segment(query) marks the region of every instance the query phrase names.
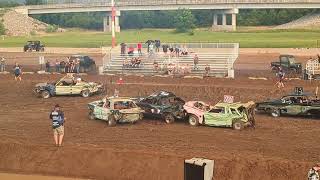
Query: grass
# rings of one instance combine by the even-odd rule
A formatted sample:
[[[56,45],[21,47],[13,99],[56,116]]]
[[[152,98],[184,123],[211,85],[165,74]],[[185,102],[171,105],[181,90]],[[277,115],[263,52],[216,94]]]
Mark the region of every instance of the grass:
[[[182,43],[191,42],[238,42],[242,48],[314,48],[320,45],[320,30],[289,30],[285,31],[279,30],[242,30],[235,32],[212,32],[204,29],[196,30],[194,35],[190,35],[187,33],[175,33],[174,30],[167,30],[146,29],[142,30],[125,30],[117,34],[117,42],[135,43],[140,41],[144,42],[149,39],[159,39],[163,42],[178,42]],[[23,46],[27,40],[40,40],[48,47],[63,47],[86,48],[97,48],[103,46],[111,46],[111,33],[93,32],[88,32],[77,30],[68,32],[60,33],[53,33],[46,35],[19,37],[6,37],[4,40],[0,39],[0,47],[23,47]]]

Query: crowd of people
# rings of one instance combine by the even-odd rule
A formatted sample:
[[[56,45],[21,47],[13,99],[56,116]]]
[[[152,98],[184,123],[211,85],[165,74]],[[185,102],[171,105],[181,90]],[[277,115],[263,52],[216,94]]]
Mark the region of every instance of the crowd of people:
[[[49,60],[47,60],[45,64],[45,71],[48,72],[66,73],[80,73],[80,60],[79,58],[75,58],[67,57],[67,60],[65,61],[59,61],[57,58],[54,63]]]

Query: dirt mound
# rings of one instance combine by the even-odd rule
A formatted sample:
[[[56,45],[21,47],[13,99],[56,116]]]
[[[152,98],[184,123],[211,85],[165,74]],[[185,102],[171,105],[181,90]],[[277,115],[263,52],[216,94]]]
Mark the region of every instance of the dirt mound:
[[[7,10],[2,17],[3,23],[6,29],[6,34],[10,36],[22,36],[29,35],[33,33],[37,34],[41,34],[45,33],[47,28],[49,25],[40,21],[23,14],[17,12],[13,10]]]
[[[312,13],[298,19],[285,24],[280,25],[275,27],[274,29],[294,29],[309,28],[320,27],[320,13]]]

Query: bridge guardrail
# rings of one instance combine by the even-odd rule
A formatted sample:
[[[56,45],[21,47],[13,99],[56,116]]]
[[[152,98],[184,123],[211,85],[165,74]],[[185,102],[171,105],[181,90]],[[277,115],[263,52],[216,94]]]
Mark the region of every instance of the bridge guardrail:
[[[305,3],[310,4],[315,3],[319,3],[319,0],[116,0],[115,2],[116,6],[120,6],[135,5],[137,6],[142,5],[179,5],[208,4],[249,4],[253,3],[258,4],[256,3],[267,4],[281,4],[292,3],[290,4],[299,3]],[[55,5],[56,4],[81,4],[101,6],[110,6],[111,4],[111,0],[42,0],[42,4],[46,5],[47,4]]]

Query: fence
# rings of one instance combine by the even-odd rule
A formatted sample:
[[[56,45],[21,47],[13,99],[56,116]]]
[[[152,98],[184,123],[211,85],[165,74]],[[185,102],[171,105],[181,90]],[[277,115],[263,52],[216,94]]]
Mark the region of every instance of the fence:
[[[320,75],[320,64],[319,60],[308,60],[308,62],[306,64],[306,72],[309,78],[310,79],[311,79],[315,76]]]

